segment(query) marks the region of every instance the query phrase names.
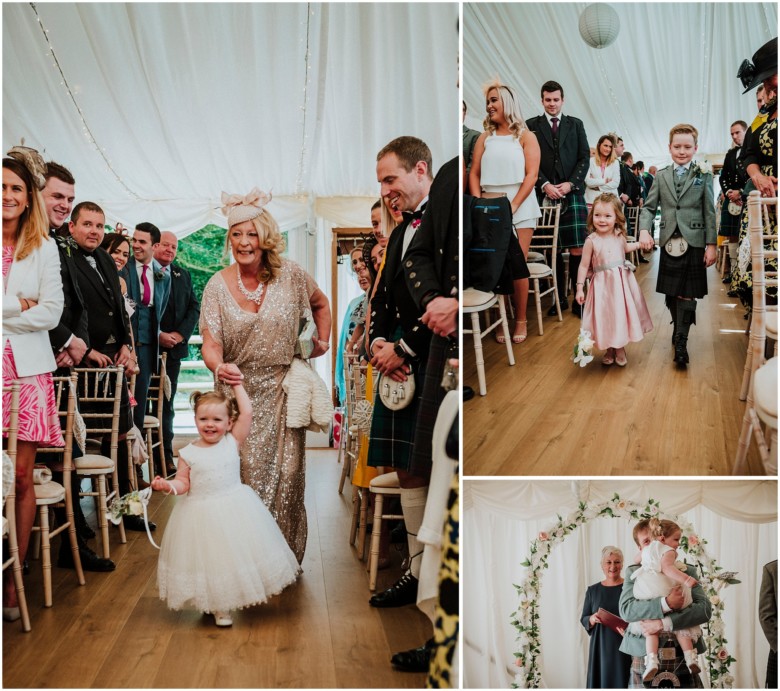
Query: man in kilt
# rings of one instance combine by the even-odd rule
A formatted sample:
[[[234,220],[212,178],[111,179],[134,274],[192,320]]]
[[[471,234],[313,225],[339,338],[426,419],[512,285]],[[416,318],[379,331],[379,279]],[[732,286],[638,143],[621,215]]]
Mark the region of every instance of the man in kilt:
[[[457,358],[459,247],[459,198],[458,178],[462,170],[459,158],[454,158],[442,166],[433,182],[422,223],[404,257],[403,267],[408,288],[413,299],[423,313],[422,322],[433,332],[417,418],[412,456],[408,472],[419,482],[424,481],[427,489],[431,479],[433,450],[432,446],[434,426],[446,392],[442,381],[450,358]],[[447,638],[438,626],[433,639],[420,647],[393,655],[391,662],[397,670],[427,672],[431,658],[439,660],[443,667],[451,668],[454,651],[453,641],[458,637]],[[457,588],[439,588],[440,615],[458,619]],[[430,487],[431,493],[450,493],[449,479],[445,484],[437,483]],[[450,556],[457,548],[456,544],[450,546]],[[442,525],[447,516],[441,515]],[[452,562],[457,566],[457,555]]]
[[[749,178],[738,162],[747,127],[747,123],[741,120],[733,122],[730,128],[730,134],[734,145],[725,155],[719,181],[724,197],[721,210],[720,225],[718,234],[727,239],[727,244],[730,267],[722,281],[725,285],[731,283],[731,267],[737,266],[739,232],[743,205],[746,200],[743,191]],[[733,204],[737,206],[736,213],[731,213],[734,208]]]
[[[760,590],[758,609],[759,621],[769,644],[770,648],[767,664],[767,672],[765,688],[778,688],[777,673],[777,630],[778,612],[777,589],[777,563],[776,559],[764,565]]]
[[[635,564],[628,567],[620,599],[620,617],[629,622],[640,622],[645,633],[659,633],[659,671],[654,680],[663,681],[663,677],[669,680],[668,686],[677,686],[685,688],[703,688],[699,674],[691,674],[687,666],[682,652],[672,632],[676,630],[706,624],[711,616],[711,604],[701,585],[697,584],[692,590],[692,605],[680,611],[683,605],[683,596],[680,586],[674,587],[667,597],[650,600],[636,600],[633,595],[634,583],[631,576],[640,565]],[[632,656],[631,674],[629,688],[645,688],[642,681],[645,671],[645,657],[646,647],[644,637],[626,631],[619,651]],[[649,518],[638,522],[633,530],[634,540],[640,550],[650,544]],[[702,654],[707,649],[701,636],[695,643],[697,653]],[[693,566],[685,566],[688,575],[698,579],[698,574]]]
[[[401,490],[400,495],[409,548],[410,568],[392,587],[373,596],[368,603],[375,607],[395,607],[416,603],[419,571],[423,547],[416,537],[423,519],[427,493],[428,478],[414,474],[411,464],[415,430],[421,410],[421,400],[432,332],[420,321],[424,311],[413,298],[404,270],[410,243],[421,230],[432,181],[432,157],[427,145],[416,137],[402,136],[390,142],[378,153],[376,170],[382,196],[404,213],[404,220],[392,232],[386,248],[385,263],[370,305],[369,351],[373,367],[385,377],[398,381],[406,380],[411,370],[415,379],[415,392],[410,403],[404,408],[392,411],[384,405],[379,394],[383,383],[380,379],[374,405],[367,462],[369,466],[390,468],[397,471]]]
[[[589,164],[590,151],[583,123],[577,118],[562,114],[564,99],[563,87],[555,81],[548,81],[541,86],[541,99],[545,114],[527,119],[526,126],[536,135],[540,148],[540,166],[536,186],[538,201],[541,206],[561,205],[558,242],[559,251],[556,260],[556,280],[562,310],[568,308],[567,289],[563,282],[564,272],[561,250],[569,249],[569,276],[577,276],[586,234],[587,207],[584,197],[584,182]],[[574,301],[571,311],[581,317],[582,307]],[[549,315],[557,314],[554,304]]]
[[[657,207],[661,206],[660,234],[661,254],[656,291],[666,295],[666,304],[672,316],[673,330],[674,361],[678,367],[686,367],[689,361],[687,343],[691,325],[695,324],[696,299],[708,295],[706,269],[716,262],[716,229],[712,174],[692,160],[697,148],[698,131],[690,124],[678,124],[671,129],[669,149],[674,163],[660,170],[641,213],[639,224],[640,232],[639,241],[643,250],[653,249],[652,229]]]

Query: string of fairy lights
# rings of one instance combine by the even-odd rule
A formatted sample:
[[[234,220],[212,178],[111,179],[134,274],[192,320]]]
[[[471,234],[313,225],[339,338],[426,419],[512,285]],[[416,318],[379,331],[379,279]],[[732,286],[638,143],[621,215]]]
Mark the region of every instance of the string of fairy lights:
[[[308,147],[308,138],[307,123],[309,88],[311,80],[310,68],[311,70],[310,59],[311,54],[310,47],[310,41],[311,19],[314,13],[311,3],[307,3],[306,16],[306,23],[305,38],[303,34],[299,40],[302,46],[305,40],[304,53],[304,63],[305,73],[303,91],[303,101],[300,107],[302,112],[302,134],[301,147],[295,191],[296,195],[302,194],[303,181],[305,173]]]
[[[44,25],[38,11],[36,3],[30,3],[30,5],[48,48],[45,56],[53,58],[52,66],[58,71],[61,80],[60,85],[64,87],[81,121],[83,133],[103,160],[111,173],[130,195],[137,200],[141,199],[125,182],[113,166],[106,154],[105,148],[100,146],[88,123],[62,68],[49,36],[49,31]]]

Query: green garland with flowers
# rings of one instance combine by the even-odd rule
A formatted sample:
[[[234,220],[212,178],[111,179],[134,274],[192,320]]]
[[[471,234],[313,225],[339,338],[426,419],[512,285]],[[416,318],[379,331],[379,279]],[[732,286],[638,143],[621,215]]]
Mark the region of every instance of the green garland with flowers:
[[[725,585],[740,583],[734,577],[736,573],[724,571],[708,553],[706,547],[707,541],[696,535],[691,524],[685,519],[663,511],[657,501],[650,499],[643,505],[633,501],[622,499],[616,493],[611,500],[598,503],[579,503],[579,508],[564,518],[558,515],[558,520],[549,530],[543,531],[530,543],[530,556],[521,564],[529,570],[522,584],[514,586],[519,596],[518,609],[511,614],[511,623],[517,631],[518,651],[514,653],[517,672],[511,688],[539,688],[542,681],[537,659],[541,651],[538,609],[543,570],[548,568],[548,558],[554,546],[563,542],[567,535],[594,519],[604,517],[620,518],[633,521],[652,518],[667,519],[676,522],[682,530],[680,545],[700,571],[699,581],[712,606],[712,618],[703,627],[707,649],[705,653],[712,688],[733,688],[734,680],[729,667],[737,660],[728,652],[722,616],[724,605],[719,593]]]

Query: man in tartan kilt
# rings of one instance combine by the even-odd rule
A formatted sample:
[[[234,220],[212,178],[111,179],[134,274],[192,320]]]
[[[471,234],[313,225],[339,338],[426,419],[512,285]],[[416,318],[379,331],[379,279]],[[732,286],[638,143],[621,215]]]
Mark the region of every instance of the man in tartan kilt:
[[[390,204],[404,212],[404,220],[393,231],[386,246],[385,263],[370,308],[369,350],[372,366],[384,376],[397,381],[407,380],[411,368],[414,373],[416,388],[412,401],[402,409],[390,410],[383,404],[379,395],[382,385],[380,380],[374,405],[367,462],[371,466],[391,466],[398,474],[402,509],[408,537],[410,568],[392,587],[373,596],[368,603],[375,607],[395,607],[416,603],[422,546],[416,538],[423,518],[427,494],[428,478],[410,473],[415,430],[419,413],[432,332],[420,321],[424,311],[411,295],[409,283],[404,272],[410,245],[422,227],[432,180],[432,157],[427,145],[416,137],[402,136],[388,143],[377,155],[377,178],[381,186],[381,194]]]
[[[765,688],[777,688],[777,627],[778,615],[777,592],[777,559],[764,565],[760,590],[758,610],[760,624],[769,644],[770,648],[767,666],[767,672]]]
[[[563,280],[563,261],[560,250],[569,249],[569,276],[577,276],[586,234],[587,207],[584,197],[584,182],[589,165],[590,151],[583,123],[577,118],[562,114],[564,99],[563,87],[555,81],[549,81],[541,86],[541,100],[546,114],[528,119],[525,125],[536,135],[540,148],[540,166],[536,186],[538,201],[541,206],[562,205],[558,241],[559,254],[556,258],[556,280],[562,309],[568,308],[567,296],[568,292]],[[571,311],[581,317],[582,307],[574,301]],[[554,304],[549,315],[557,314]]]
[[[692,160],[697,148],[698,131],[690,124],[678,124],[671,129],[669,149],[674,163],[660,170],[641,213],[639,223],[639,241],[643,251],[654,248],[652,229],[657,207],[662,207],[659,233],[661,252],[656,291],[666,295],[666,304],[671,314],[674,327],[672,342],[674,349],[674,361],[678,367],[685,368],[689,361],[687,343],[691,325],[695,324],[696,299],[708,295],[706,269],[715,263],[717,242],[712,173]]]
[[[686,665],[681,650],[671,653],[672,645],[678,646],[677,641],[665,641],[665,631],[674,639],[673,631],[708,623],[712,613],[711,604],[701,585],[697,584],[692,590],[693,603],[682,611],[683,599],[681,588],[677,585],[666,597],[649,600],[636,600],[633,595],[634,583],[630,575],[640,566],[636,564],[628,567],[620,598],[620,617],[629,622],[641,622],[643,630],[651,634],[658,632],[663,650],[669,650],[670,655],[664,655],[659,647],[659,672],[656,679],[662,674],[668,675],[671,685],[690,688],[703,688],[698,674],[691,674]],[[646,660],[645,656],[646,648],[644,637],[626,630],[619,651],[632,656],[631,674],[629,688],[645,688],[642,681],[645,671]],[[633,530],[633,537],[640,551],[651,542],[649,519],[638,521]],[[695,643],[697,653],[702,654],[707,649],[701,636]],[[699,578],[693,566],[686,566],[686,573],[694,578]]]

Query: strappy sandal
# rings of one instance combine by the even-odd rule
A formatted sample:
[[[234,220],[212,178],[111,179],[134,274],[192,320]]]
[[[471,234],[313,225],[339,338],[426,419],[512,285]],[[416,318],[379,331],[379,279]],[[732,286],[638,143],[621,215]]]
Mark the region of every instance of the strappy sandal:
[[[615,361],[615,353],[613,348],[608,348],[601,361],[603,365],[607,366],[611,366]]]
[[[525,333],[520,334],[514,333],[512,339],[513,344],[520,344],[524,342],[527,338],[527,320],[516,320],[515,331],[516,331],[519,324],[525,325]]]

